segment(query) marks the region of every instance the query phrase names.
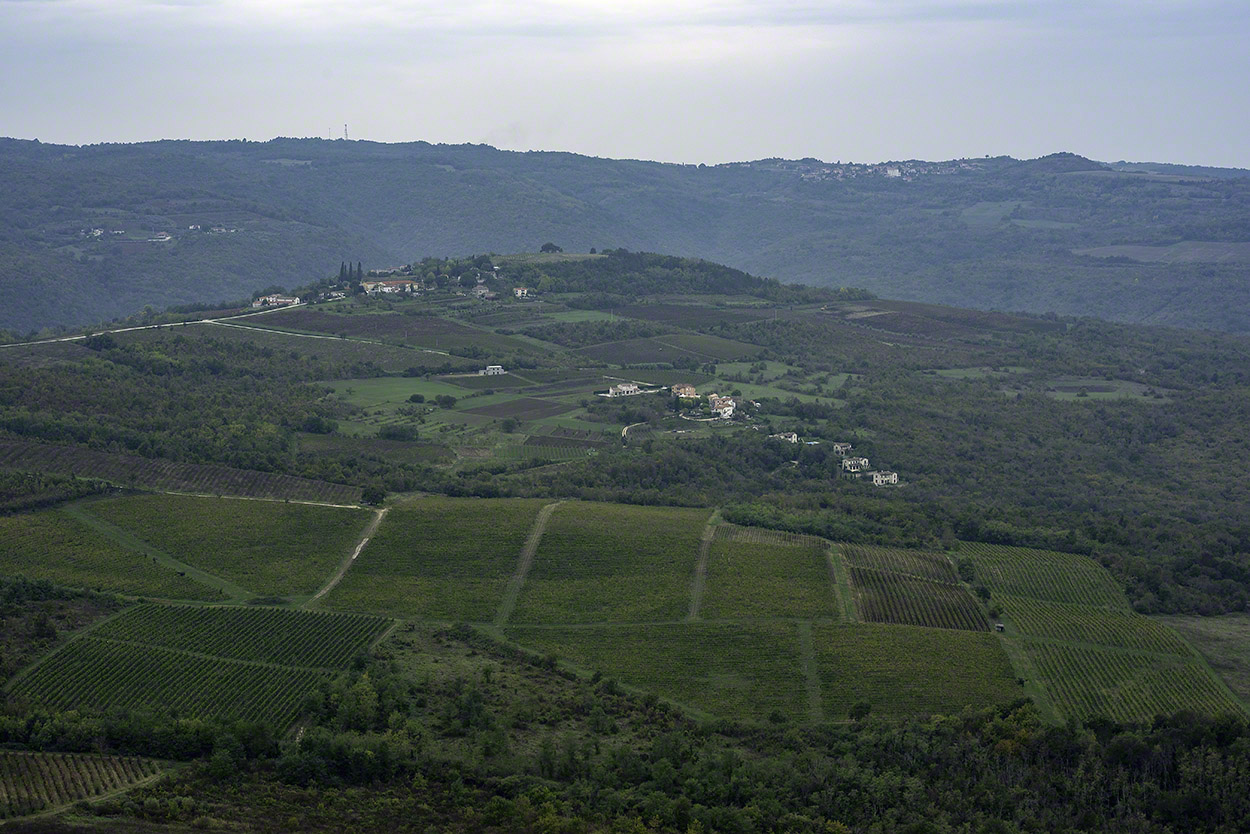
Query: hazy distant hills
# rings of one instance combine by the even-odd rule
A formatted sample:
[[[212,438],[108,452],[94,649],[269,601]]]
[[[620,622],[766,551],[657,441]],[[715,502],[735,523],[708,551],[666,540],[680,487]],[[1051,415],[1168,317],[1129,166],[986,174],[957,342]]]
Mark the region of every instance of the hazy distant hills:
[[[530,251],[551,240],[570,251],[621,247],[709,258],[756,274],[823,285],[863,286],[885,296],[976,307],[1063,313],[1241,331],[1250,330],[1250,171],[1136,163],[1103,164],[1065,153],[1026,162],[1005,157],[934,162],[910,161],[868,165],[772,159],[707,167],[593,158],[564,153],[500,151],[489,147],[278,139],[270,142],[166,142],[73,147],[0,139],[0,327],[22,331],[53,324],[85,323],[153,307],[240,298],[267,286],[292,286],[337,272],[341,259],[381,268],[429,255]]]

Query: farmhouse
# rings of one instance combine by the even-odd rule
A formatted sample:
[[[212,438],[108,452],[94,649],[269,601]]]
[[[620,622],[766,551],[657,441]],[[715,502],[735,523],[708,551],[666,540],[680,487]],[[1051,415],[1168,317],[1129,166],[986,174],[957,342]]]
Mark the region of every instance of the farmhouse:
[[[722,418],[727,419],[732,418],[736,407],[734,400],[730,397],[722,397],[712,394],[709,397],[709,405],[712,411]]]
[[[853,448],[852,444],[843,442],[834,442],[832,446],[834,453],[841,456],[847,456],[851,452]]]
[[[769,439],[779,439],[796,445],[800,440],[796,432],[784,432],[775,434],[769,435]]]
[[[694,398],[697,396],[695,386],[688,383],[679,383],[670,387],[670,390],[673,395],[682,398]]]
[[[621,383],[621,384],[610,386],[608,393],[608,397],[615,397],[630,396],[639,394],[640,390],[638,385],[634,383]]]
[[[259,299],[252,301],[251,306],[285,306],[288,304],[299,304],[300,300],[293,295],[261,295]]]
[[[898,473],[891,471],[882,470],[866,473],[871,475],[874,486],[878,486],[893,485],[898,483]]]
[[[506,373],[505,369],[500,365],[488,365],[487,367],[478,371],[478,375],[502,375]]]
[[[472,288],[470,294],[480,299],[489,300],[497,298],[497,293],[491,291],[483,284]]]
[[[869,465],[868,459],[864,457],[849,457],[842,460],[842,467],[844,471],[860,473],[867,469]]]
[[[515,287],[513,291],[516,298],[525,298],[529,296],[530,290],[528,287]]]
[[[395,293],[406,292],[415,292],[419,290],[417,283],[411,280],[383,280],[381,281],[366,281],[361,283],[362,288],[369,294]]]

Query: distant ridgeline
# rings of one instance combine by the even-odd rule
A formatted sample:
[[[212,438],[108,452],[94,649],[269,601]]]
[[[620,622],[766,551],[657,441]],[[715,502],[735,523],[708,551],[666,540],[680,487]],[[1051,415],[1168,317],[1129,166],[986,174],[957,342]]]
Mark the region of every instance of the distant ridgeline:
[[[375,268],[429,255],[526,251],[549,239],[571,252],[619,248],[684,253],[757,273],[818,286],[862,286],[886,297],[996,309],[1069,314],[1237,331],[1250,330],[1250,290],[1243,279],[1250,255],[1250,177],[1238,170],[1129,163],[1101,164],[1067,152],[1024,162],[1006,157],[931,162],[914,160],[870,164],[775,159],[707,166],[601,159],[564,153],[506,152],[485,146],[277,139],[267,142],[165,142],[77,147],[0,139],[0,328],[23,333],[49,326],[83,324],[140,310],[244,297],[261,288],[304,286],[343,261]]]

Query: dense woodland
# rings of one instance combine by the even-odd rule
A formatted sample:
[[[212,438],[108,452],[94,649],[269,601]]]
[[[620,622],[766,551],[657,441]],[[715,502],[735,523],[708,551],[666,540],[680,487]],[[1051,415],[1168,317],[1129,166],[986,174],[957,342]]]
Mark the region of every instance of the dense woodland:
[[[876,165],[777,159],[699,166],[598,159],[562,153],[512,153],[487,147],[281,139],[264,142],[164,142],[76,147],[0,139],[0,276],[0,327],[19,333],[129,314],[139,308],[243,299],[259,287],[302,285],[343,260],[373,268],[399,265],[417,253],[446,257],[484,251],[525,251],[553,239],[570,252],[623,247],[701,256],[760,274],[821,286],[863,286],[887,297],[1243,331],[1250,329],[1244,277],[1250,213],[1250,180],[1243,171],[1178,166],[1104,165],[1066,153],[1024,162],[1004,157],[937,162],[905,161]],[[1109,245],[1133,248],[1083,254]]]

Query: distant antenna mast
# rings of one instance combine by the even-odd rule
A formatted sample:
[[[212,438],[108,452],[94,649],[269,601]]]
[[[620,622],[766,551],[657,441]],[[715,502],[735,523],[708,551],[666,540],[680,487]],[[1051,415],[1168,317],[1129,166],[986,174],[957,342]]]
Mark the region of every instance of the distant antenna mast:
[[[348,140],[348,126],[345,122],[343,132],[343,136],[344,140]]]

